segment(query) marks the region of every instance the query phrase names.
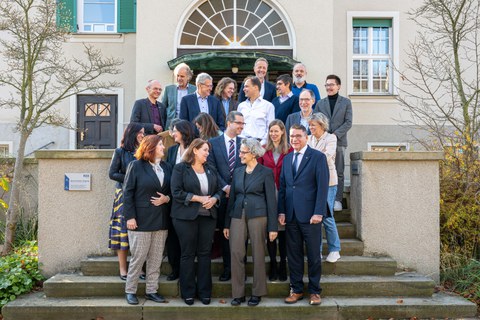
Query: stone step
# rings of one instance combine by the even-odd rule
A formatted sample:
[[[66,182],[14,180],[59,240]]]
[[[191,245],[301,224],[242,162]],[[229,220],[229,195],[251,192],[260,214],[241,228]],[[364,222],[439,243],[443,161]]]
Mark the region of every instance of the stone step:
[[[341,256],[343,257],[334,264],[323,261],[322,266],[322,273],[326,275],[328,274],[345,275],[376,275],[380,276],[393,275],[396,270],[396,263],[393,259],[386,257]],[[99,257],[89,257],[81,262],[81,270],[83,274],[87,276],[118,276],[118,261],[116,257]],[[223,272],[223,262],[221,258],[212,259],[212,275],[217,276]],[[167,262],[162,263],[161,272],[164,275],[168,275],[171,271],[171,267]],[[252,276],[253,268],[252,257],[247,257],[247,274]],[[265,258],[267,272],[269,272],[270,266],[268,257]]]
[[[316,319],[341,320],[376,319],[380,318],[389,319],[409,319],[415,317],[419,319],[454,319],[474,317],[476,313],[476,305],[455,295],[439,293],[427,298],[391,297],[367,297],[361,298],[339,297],[323,297],[321,306],[309,306],[306,299],[292,305],[283,304],[283,298],[263,298],[260,304],[254,308],[243,305],[239,307],[231,307],[229,298],[214,298],[209,306],[202,305],[198,300],[193,306],[186,306],[180,298],[169,298],[168,303],[160,304],[145,300],[139,295],[140,304],[136,306],[128,305],[123,297],[67,298],[46,298],[42,292],[23,295],[7,305],[1,310],[5,320],[90,320],[94,319],[115,320],[198,319],[266,319],[300,319],[305,320]]]
[[[344,209],[341,211],[335,212],[334,214],[335,220],[337,223],[346,222],[351,222],[351,209]]]
[[[341,255],[344,256],[359,256],[363,255],[364,246],[362,241],[359,240],[354,238],[342,239],[341,237],[340,241],[341,245]],[[328,256],[328,246],[326,242],[326,240],[324,240],[322,244],[322,254],[326,256],[327,254]],[[251,255],[251,247],[252,246],[248,245],[247,250],[247,255]],[[268,253],[266,250],[266,255],[268,255]]]
[[[392,276],[381,277],[375,276],[343,276],[329,275],[323,276],[321,282],[323,290],[322,295],[327,296],[348,296],[352,297],[365,296],[418,296],[427,297],[432,295],[435,284],[431,279],[417,274],[409,273],[405,273]],[[58,274],[48,279],[44,284],[44,291],[47,297],[80,297],[103,296],[120,296],[124,294],[125,283],[117,276],[85,276],[78,274]],[[284,297],[289,291],[289,282],[274,281],[268,283],[268,297]],[[168,282],[163,275],[160,279],[159,293],[165,296],[174,297],[179,295],[178,281]],[[212,297],[229,297],[231,293],[231,282],[220,282],[214,277]],[[251,292],[253,278],[248,276],[246,287],[247,295]],[[139,281],[138,292],[145,292],[145,281]],[[303,281],[307,284],[307,277]]]

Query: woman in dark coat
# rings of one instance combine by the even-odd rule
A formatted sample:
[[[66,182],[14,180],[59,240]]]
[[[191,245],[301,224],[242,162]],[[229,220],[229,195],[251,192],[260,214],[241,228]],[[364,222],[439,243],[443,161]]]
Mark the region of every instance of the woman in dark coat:
[[[171,213],[173,224],[179,239],[181,250],[180,277],[180,287],[181,295],[187,305],[193,305],[196,294],[203,304],[210,304],[212,288],[211,265],[211,252],[214,233],[216,225],[217,209],[223,191],[217,181],[217,171],[207,163],[210,146],[209,142],[196,138],[190,145],[183,157],[183,161],[175,166],[172,175],[172,190],[173,200]],[[195,268],[195,256],[197,260],[197,268]]]
[[[158,284],[163,253],[168,232],[168,219],[170,212],[170,191],[171,167],[161,160],[164,154],[164,149],[162,138],[156,135],[151,135],[144,138],[135,154],[137,160],[130,163],[127,170],[124,186],[124,209],[130,243],[131,257],[125,290],[127,302],[131,304],[139,304],[136,295],[139,277],[143,265],[146,261],[146,299],[156,302],[165,302],[164,298],[157,294],[159,284]]]
[[[109,178],[116,181],[115,190],[115,195],[112,212],[110,220],[109,237],[109,249],[116,250],[119,263],[119,272],[121,280],[126,280],[127,276],[127,256],[129,248],[128,235],[126,226],[126,222],[124,218],[123,195],[123,184],[127,168],[130,162],[135,161],[134,154],[144,136],[144,129],[139,123],[130,123],[125,130],[121,142],[121,146],[115,149],[109,169]]]

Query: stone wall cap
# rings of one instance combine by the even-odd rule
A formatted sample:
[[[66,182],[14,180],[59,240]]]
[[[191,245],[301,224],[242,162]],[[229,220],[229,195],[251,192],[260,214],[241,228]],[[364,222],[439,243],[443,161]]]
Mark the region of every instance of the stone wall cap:
[[[357,160],[378,161],[438,161],[444,159],[444,152],[440,151],[424,151],[412,152],[408,151],[390,152],[366,151],[362,151],[358,152],[354,152],[350,154],[350,160],[353,161]]]
[[[40,150],[35,152],[35,158],[40,159],[111,159],[114,151],[113,149],[84,149],[80,150]]]

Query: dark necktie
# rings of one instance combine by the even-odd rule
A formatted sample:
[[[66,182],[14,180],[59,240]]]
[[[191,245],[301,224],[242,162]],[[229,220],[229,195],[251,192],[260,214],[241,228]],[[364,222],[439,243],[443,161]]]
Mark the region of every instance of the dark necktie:
[[[295,156],[292,167],[293,176],[295,177],[297,172],[298,159],[298,155],[301,153],[297,152],[294,156]]]
[[[232,177],[235,166],[235,151],[234,140],[230,138],[229,143],[228,162],[230,174]]]

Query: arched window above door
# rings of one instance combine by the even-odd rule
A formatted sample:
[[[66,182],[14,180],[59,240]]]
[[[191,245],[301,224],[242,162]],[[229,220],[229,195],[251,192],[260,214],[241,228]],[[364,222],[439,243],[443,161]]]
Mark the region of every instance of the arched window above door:
[[[292,48],[291,33],[280,12],[266,1],[260,0],[211,0],[203,2],[195,8],[185,22],[180,37],[179,48],[207,47],[224,48],[264,48],[287,49]]]

